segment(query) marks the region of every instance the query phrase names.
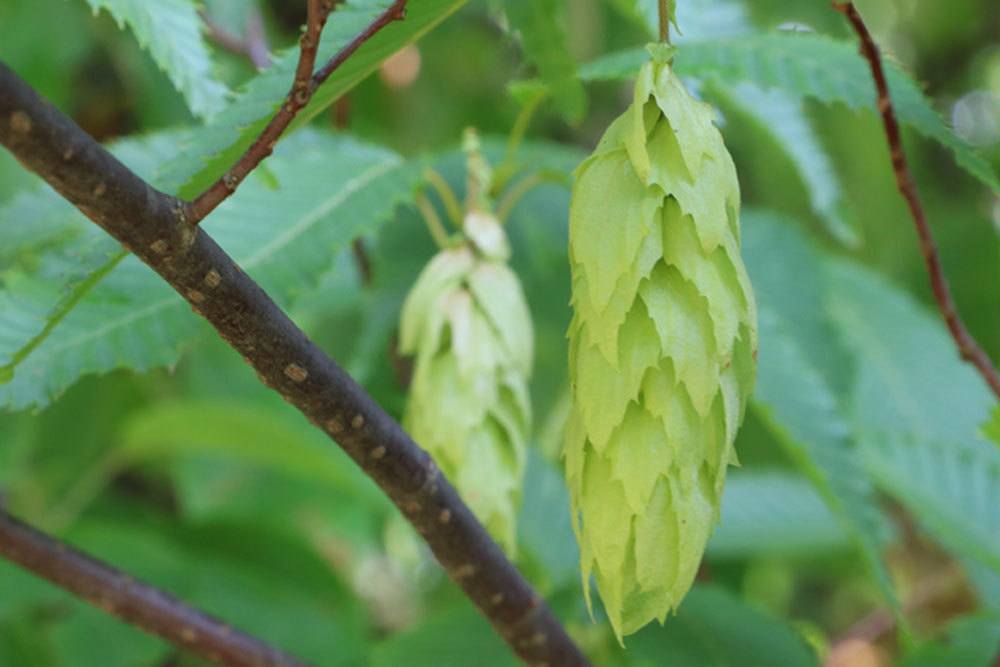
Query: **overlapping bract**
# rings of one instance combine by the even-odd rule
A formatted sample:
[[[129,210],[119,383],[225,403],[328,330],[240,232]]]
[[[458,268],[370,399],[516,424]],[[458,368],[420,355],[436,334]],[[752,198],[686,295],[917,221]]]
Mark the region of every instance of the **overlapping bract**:
[[[519,280],[506,264],[509,254],[506,238],[498,220],[485,212],[467,213],[463,226],[467,241],[460,246],[444,249],[425,268],[404,303],[399,347],[404,354],[416,355],[414,373],[403,424],[415,440],[430,453],[492,535],[512,554],[516,545],[516,523],[531,417],[527,384],[532,364],[533,336],[529,312]]]
[[[733,444],[755,376],[756,311],[751,288],[741,259],[738,222],[739,188],[734,165],[714,124],[711,107],[690,97],[664,57],[641,68],[632,106],[610,126],[595,151],[577,170],[570,213],[570,247],[574,316],[570,328],[569,364],[573,401],[566,434],[565,464],[586,589],[592,573],[618,638],[675,609],[692,584],[718,511],[727,465],[737,462]]]

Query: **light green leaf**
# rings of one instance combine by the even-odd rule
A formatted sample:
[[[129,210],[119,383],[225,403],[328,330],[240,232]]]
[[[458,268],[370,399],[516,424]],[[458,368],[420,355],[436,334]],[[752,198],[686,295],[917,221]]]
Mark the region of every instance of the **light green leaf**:
[[[564,3],[557,0],[535,0],[528,2],[521,0],[506,0],[505,5],[507,15],[513,28],[520,31],[526,57],[536,65],[543,81],[550,87],[556,107],[570,122],[580,121],[585,109],[586,99],[583,87],[577,75],[576,65],[570,52],[565,28],[566,22],[563,10]]]
[[[1000,479],[1000,452],[990,444],[976,441],[962,443],[937,440],[921,435],[885,434],[867,436],[862,440],[865,465],[883,489],[907,507],[921,524],[944,545],[960,556],[977,559],[1000,573]]]
[[[284,158],[281,149],[269,162],[270,178],[252,175],[236,195],[225,203],[205,226],[234,259],[280,303],[287,306],[332,266],[335,255],[359,234],[376,229],[412,191],[420,169],[402,162],[396,154],[342,137],[312,132],[298,134],[288,145]],[[0,404],[15,409],[45,405],[83,374],[100,373],[123,367],[141,370],[176,363],[180,350],[203,328],[178,295],[134,257],[127,258],[86,295],[18,367],[11,382],[0,386]],[[37,333],[37,321],[27,321],[26,325],[10,328],[30,338]]]
[[[784,33],[770,33],[685,43],[678,52],[674,68],[680,76],[691,76],[733,87],[745,82],[752,83],[765,90],[780,90],[799,98],[811,98],[827,104],[841,103],[853,109],[875,109],[875,90],[867,66],[858,53],[856,44],[816,34]],[[958,164],[995,192],[1000,192],[1000,181],[988,162],[950,129],[913,80],[898,67],[890,64],[887,72],[894,103],[900,121],[952,151]],[[649,56],[643,48],[605,56],[580,68],[580,75],[585,80],[619,80],[632,78]]]
[[[69,313],[126,255],[119,244],[48,187],[41,187],[22,193],[6,206],[0,207],[0,233],[6,242],[0,252],[0,384],[11,381],[17,372],[17,367],[44,341]],[[156,167],[174,153],[174,147],[182,133],[170,131],[121,141],[109,147],[112,153],[141,176],[156,183]]]
[[[132,31],[140,46],[149,52],[159,67],[167,74],[174,86],[184,97],[190,110],[197,116],[208,117],[222,109],[229,94],[228,88],[212,76],[213,66],[208,48],[202,36],[203,26],[194,0],[86,0],[96,15],[102,8],[112,16],[122,29],[126,24]]]
[[[165,188],[181,197],[190,198],[198,194],[226,171],[255,139],[273,115],[289,90],[298,58],[297,46],[277,56],[274,65],[260,74],[238,91],[232,103],[209,121],[205,127],[193,133],[189,140],[180,146],[180,155],[164,167]],[[334,72],[313,97],[309,105],[299,113],[292,127],[299,128],[325,110],[336,100],[378,68],[383,61],[408,44],[418,39],[464,4],[466,0],[422,0],[408,4],[405,20],[391,24],[369,40]],[[348,0],[339,4],[327,23],[321,40],[317,62],[325,62],[352,40],[380,14],[392,4],[392,0]]]
[[[850,548],[850,538],[822,498],[805,478],[780,471],[731,471],[723,496],[720,522],[708,546],[708,557],[722,559],[741,559],[765,556],[824,556]]]
[[[810,122],[801,99],[785,91],[775,89],[765,90],[751,83],[740,83],[735,85],[711,86],[711,92],[720,94],[724,101],[752,120],[761,131],[771,136],[791,160],[806,187],[813,212],[819,217],[833,237],[845,245],[853,247],[861,243],[856,219],[852,216],[833,165]]]
[[[891,286],[871,271],[854,263],[833,260],[825,268],[830,288],[829,311],[840,338],[858,360],[856,377],[851,390],[850,411],[859,432],[906,432],[919,433],[948,442],[974,437],[994,406],[994,398],[973,368],[962,361],[939,316],[917,303],[906,293]]]
[[[815,305],[823,301],[825,287],[815,270],[821,259],[794,227],[769,214],[748,211],[744,213],[744,253],[758,299],[760,328],[760,343],[757,388],[752,401],[760,416],[771,426],[779,442],[815,486],[853,540],[884,596],[898,609],[893,587],[881,555],[887,536],[871,482],[860,465],[849,425],[834,389],[845,385],[843,356],[837,346],[833,330]]]

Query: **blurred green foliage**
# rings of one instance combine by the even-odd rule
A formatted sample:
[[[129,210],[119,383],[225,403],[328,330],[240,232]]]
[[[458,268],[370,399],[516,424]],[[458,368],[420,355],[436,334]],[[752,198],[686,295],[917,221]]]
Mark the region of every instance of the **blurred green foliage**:
[[[976,373],[961,363],[933,307],[911,223],[896,189],[879,123],[857,91],[868,90],[852,36],[826,0],[678,0],[680,64],[688,44],[690,86],[715,105],[744,190],[744,251],[761,307],[760,379],[752,410],[737,443],[744,469],[733,471],[699,583],[676,615],[618,647],[601,615],[592,623],[584,607],[558,452],[565,409],[565,332],[569,320],[566,245],[567,188],[555,181],[532,190],[514,207],[507,229],[534,319],[537,355],[531,388],[536,420],[519,525],[519,563],[598,665],[852,665],[988,665],[1000,651],[996,614],[1000,592],[1000,413]],[[512,665],[504,648],[370,481],[273,393],[150,272],[131,258],[109,265],[118,248],[0,151],[0,365],[10,365],[14,380],[0,387],[0,499],[14,513],[319,665]],[[433,164],[459,194],[465,191],[461,131],[476,126],[496,166],[521,108],[507,85],[538,78],[560,93],[542,104],[514,158],[518,174],[568,174],[628,101],[628,81],[581,82],[594,61],[623,63],[653,35],[651,0],[546,0],[532,14],[515,2],[413,0],[409,22],[357,61],[309,110],[310,126],[296,132],[205,226],[315,339],[397,417],[405,404],[406,361],[393,352],[401,300],[436,247],[410,203],[424,166]],[[106,11],[93,16],[85,0],[1,0],[0,58],[146,177],[172,190],[223,167],[285,94],[303,2],[208,0],[205,11],[227,32],[241,35],[249,12],[260,10],[276,67],[264,73],[191,30],[183,35],[206,48],[158,58],[180,33],[173,23],[121,30]],[[1000,162],[1000,10],[994,0],[866,0],[858,4],[887,53],[912,80],[905,101],[940,112],[944,125],[920,111],[926,134],[976,152],[994,173]],[[964,320],[993,358],[1000,359],[1000,203],[939,144],[908,130],[906,147]],[[0,665],[190,666],[200,663],[0,562]],[[742,44],[789,43],[779,28],[816,31],[847,59],[843,80],[788,76],[783,60],[806,72],[822,63],[809,48],[723,63]],[[330,20],[327,48],[349,37],[382,0],[352,0]],[[888,630],[860,642],[851,630],[873,614],[891,618]],[[193,2],[130,3],[149,20],[168,8],[193,11]],[[227,88],[238,102],[209,117],[212,95]],[[359,273],[350,241],[360,236],[372,275]],[[14,355],[54,321],[52,331],[15,366]],[[195,73],[208,97],[172,86]]]

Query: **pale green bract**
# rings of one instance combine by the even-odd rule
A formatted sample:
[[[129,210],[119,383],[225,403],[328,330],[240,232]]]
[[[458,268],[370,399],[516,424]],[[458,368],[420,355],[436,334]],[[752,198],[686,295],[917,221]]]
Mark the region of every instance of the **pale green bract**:
[[[733,443],[755,380],[756,306],[740,254],[738,215],[740,195],[734,164],[713,121],[712,108],[688,95],[664,53],[640,69],[632,106],[608,128],[594,153],[577,169],[570,211],[570,251],[574,316],[569,331],[569,367],[573,401],[566,432],[565,464],[586,592],[592,573],[618,639],[675,610],[691,586],[718,512],[727,465],[737,463]]]
[[[426,449],[487,529],[512,555],[516,549],[516,518],[526,460],[526,446],[531,418],[527,384],[532,364],[533,336],[530,315],[519,280],[506,263],[510,253],[506,237],[497,219],[486,212],[468,212],[463,223],[466,242],[440,251],[421,274],[404,303],[401,322],[400,351],[415,356],[414,375],[402,424],[416,442]]]

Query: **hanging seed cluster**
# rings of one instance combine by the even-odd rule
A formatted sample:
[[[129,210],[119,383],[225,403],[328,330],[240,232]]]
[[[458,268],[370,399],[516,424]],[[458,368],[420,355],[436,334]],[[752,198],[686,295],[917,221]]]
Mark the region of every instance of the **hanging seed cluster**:
[[[570,249],[574,316],[569,330],[572,406],[566,434],[565,461],[586,591],[592,573],[606,610],[619,639],[676,608],[691,586],[717,515],[727,466],[737,462],[733,444],[755,377],[756,317],[754,298],[740,255],[738,214],[740,195],[734,164],[713,121],[712,108],[690,96],[670,67],[669,57],[659,56],[641,68],[630,108],[609,127],[594,153],[577,169],[570,210]]]
[[[415,356],[414,374],[402,425],[428,451],[476,515],[510,554],[516,548],[516,515],[519,504],[531,418],[527,383],[532,365],[533,335],[529,311],[519,280],[507,264],[510,252],[505,233],[495,216],[475,205],[463,221],[464,238],[458,245],[440,251],[424,269],[404,303],[399,345],[402,353]]]

